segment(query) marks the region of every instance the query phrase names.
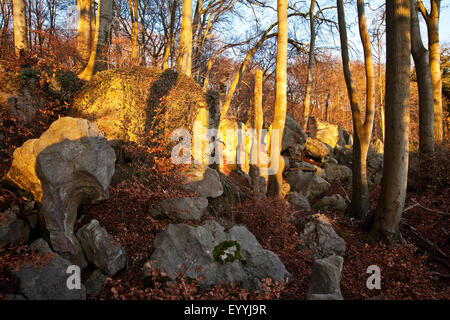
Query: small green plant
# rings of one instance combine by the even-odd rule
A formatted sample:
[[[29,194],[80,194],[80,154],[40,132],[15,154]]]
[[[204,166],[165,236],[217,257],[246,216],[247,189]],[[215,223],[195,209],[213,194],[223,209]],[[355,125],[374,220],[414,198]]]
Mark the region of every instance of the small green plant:
[[[234,262],[236,260],[240,261],[241,259],[240,248],[240,244],[235,241],[231,240],[229,241],[225,241],[220,243],[214,248],[213,253],[213,257],[215,261],[222,263],[230,262]]]

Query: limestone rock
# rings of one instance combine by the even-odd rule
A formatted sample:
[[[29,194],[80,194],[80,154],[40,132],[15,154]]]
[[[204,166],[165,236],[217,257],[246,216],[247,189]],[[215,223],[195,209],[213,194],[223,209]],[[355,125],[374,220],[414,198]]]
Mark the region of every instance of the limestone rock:
[[[13,209],[8,209],[8,210],[0,214],[0,244],[6,244],[4,243],[15,244],[23,244],[27,242],[29,238],[30,233],[30,229],[28,224],[23,220],[19,219]]]
[[[115,275],[119,271],[125,268],[127,259],[125,249],[120,246],[114,246],[112,242],[112,237],[107,233],[106,229],[100,226],[99,222],[95,218],[89,223],[78,230],[77,236],[80,241],[88,260],[94,264],[104,272],[111,276]]]
[[[293,191],[293,192],[288,193],[287,198],[288,202],[292,204],[295,208],[297,210],[303,211],[306,212],[310,212],[311,208],[308,199],[304,196],[300,194],[297,192]]]
[[[318,211],[342,211],[346,209],[347,207],[347,202],[341,195],[337,194],[334,195],[325,197],[316,202],[312,207],[313,210]]]
[[[328,145],[333,149],[338,145],[342,145],[346,143],[345,142],[343,133],[342,128],[338,125],[332,124],[324,121],[320,121],[316,119],[312,119],[312,124],[310,127],[312,132],[311,137],[312,137]]]
[[[352,177],[352,170],[348,167],[344,165],[341,165],[328,162],[325,166],[325,178],[328,182],[341,181],[345,181],[350,178]]]
[[[286,182],[289,183],[291,191],[295,191],[302,194],[310,200],[318,196],[323,193],[329,189],[330,185],[327,181],[320,177],[314,172],[304,172],[299,170],[288,172],[285,176]]]
[[[156,262],[152,267],[158,268],[167,273],[170,278],[174,279],[174,272],[179,271],[183,272],[185,277],[196,278],[201,274],[205,277],[199,282],[201,290],[205,290],[224,281],[228,284],[232,282],[241,283],[243,287],[249,290],[254,290],[260,288],[262,278],[270,277],[275,281],[283,281],[290,277],[281,261],[273,252],[263,249],[254,236],[244,226],[234,226],[227,233],[216,221],[208,221],[202,226],[193,227],[185,224],[172,224],[168,226],[166,231],[159,233],[154,242],[155,250],[150,260]],[[143,271],[145,275],[149,272],[148,263]],[[178,266],[182,266],[181,271]]]
[[[343,265],[343,258],[339,256],[333,255],[326,258],[320,259],[313,261],[312,272],[312,277],[308,295],[308,300],[343,300],[340,288],[341,273]]]
[[[186,197],[188,198],[166,199],[160,203],[161,211],[166,214],[169,218],[173,219],[184,220],[200,220],[204,213],[205,213],[208,206],[208,201],[206,197]]]
[[[223,186],[220,180],[219,173],[205,165],[192,165],[185,171],[181,172],[183,179],[184,187],[188,190],[196,192],[202,197],[208,197],[217,198],[223,194]]]
[[[83,119],[64,117],[54,122],[47,131],[43,133],[39,139],[28,140],[19,148],[14,151],[14,159],[11,167],[4,180],[33,195],[34,200],[42,203],[41,215],[49,232],[52,247],[56,252],[83,268],[86,264],[83,253],[79,244],[73,233],[73,227],[77,214],[77,209],[80,204],[94,203],[109,198],[109,184],[114,171],[115,153],[95,124]]]
[[[87,294],[92,295],[96,295],[100,294],[105,284],[107,277],[99,268],[92,273],[86,281],[85,284]]]
[[[42,239],[38,239],[29,246],[34,250],[37,250],[39,254],[52,254],[53,256],[47,265],[38,266],[28,263],[20,267],[19,270],[11,270],[12,274],[16,276],[19,280],[19,293],[29,300],[82,300],[86,299],[86,288],[81,284],[81,289],[68,289],[67,284],[68,277],[72,274],[66,272],[69,266],[73,265],[71,262],[52,252],[47,243]]]
[[[321,160],[328,156],[331,152],[331,150],[322,142],[316,139],[314,139],[309,137],[306,141],[306,153],[311,157],[316,159]]]

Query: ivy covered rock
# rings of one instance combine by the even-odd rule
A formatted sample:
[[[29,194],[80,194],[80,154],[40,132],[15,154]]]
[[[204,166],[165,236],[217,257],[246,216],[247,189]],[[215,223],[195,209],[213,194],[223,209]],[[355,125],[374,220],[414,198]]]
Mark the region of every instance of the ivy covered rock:
[[[195,227],[184,224],[172,224],[168,226],[167,230],[158,234],[154,243],[155,250],[150,259],[154,264],[147,263],[144,269],[144,276],[150,274],[149,266],[160,269],[167,274],[168,279],[175,279],[175,272],[180,272],[187,278],[197,278],[201,275],[205,276],[199,282],[200,290],[205,290],[223,282],[229,284],[233,282],[241,284],[243,288],[250,290],[260,289],[262,278],[270,278],[275,281],[284,281],[291,276],[276,254],[271,251],[263,249],[252,233],[242,226],[235,226],[226,233],[223,227],[214,221],[207,221],[204,225]]]

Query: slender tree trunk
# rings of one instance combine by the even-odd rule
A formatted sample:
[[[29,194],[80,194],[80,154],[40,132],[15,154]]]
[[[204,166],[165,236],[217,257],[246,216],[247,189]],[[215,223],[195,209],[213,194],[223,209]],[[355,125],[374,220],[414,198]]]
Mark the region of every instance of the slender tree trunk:
[[[314,8],[316,0],[311,0],[310,3],[309,17],[310,19],[310,42],[308,60],[308,67],[306,85],[306,92],[305,90],[303,117],[302,127],[303,131],[307,131],[307,126],[310,113],[310,104],[312,87],[314,66],[314,55],[316,34],[315,27],[315,21]]]
[[[180,40],[180,50],[178,60],[178,72],[191,76],[192,60],[192,0],[183,0],[182,11],[182,26]]]
[[[131,41],[132,62],[134,66],[135,65],[138,64],[138,36],[139,32],[138,17],[139,14],[138,9],[138,0],[128,0],[129,7],[132,24]]]
[[[169,24],[169,30],[167,42],[164,49],[162,68],[163,70],[167,70],[169,66],[168,65],[171,49],[173,39],[175,20],[176,16],[176,12],[178,4],[178,0],[174,0],[172,4],[170,21]]]
[[[417,0],[411,0],[411,49],[415,64],[419,90],[419,150],[421,157],[432,154],[434,151],[434,111],[433,88],[430,70],[429,55],[422,42],[417,7]]]
[[[359,29],[361,40],[363,45],[366,76],[366,112],[364,124],[362,120],[361,109],[357,100],[356,93],[350,68],[350,64],[344,7],[344,0],[337,0],[339,28],[343,68],[349,99],[351,104],[354,133],[353,163],[352,194],[352,201],[349,210],[349,214],[354,217],[363,218],[367,217],[369,200],[367,173],[367,155],[373,127],[375,108],[375,101],[374,97],[375,87],[375,77],[373,65],[370,38],[367,29],[365,13],[365,4],[363,0],[357,0]]]
[[[411,43],[410,36],[411,0],[393,0],[386,2],[386,12],[387,16],[386,23],[387,44],[386,53],[387,60],[386,71],[386,138],[381,192],[375,216],[371,237],[373,239],[379,234],[385,237],[393,236],[394,238],[401,239],[399,225],[405,202],[408,170],[409,126],[410,121],[409,110],[410,68]]]
[[[255,74],[254,102],[254,124],[253,126],[256,132],[256,139],[253,141],[251,158],[253,163],[250,169],[250,175],[252,180],[254,195],[257,199],[261,194],[260,181],[261,163],[260,156],[261,138],[261,134],[263,126],[263,119],[262,96],[262,80],[263,74],[262,70],[258,69]],[[256,160],[256,163],[253,162]]]
[[[327,123],[328,121],[328,114],[329,108],[330,98],[330,94],[328,91],[325,105],[325,114],[324,119]]]
[[[15,53],[17,57],[23,53],[29,50],[27,38],[27,32],[26,13],[25,0],[13,0],[13,13],[14,33],[14,37]]]
[[[77,50],[80,57],[83,63],[87,62],[89,58],[91,50],[91,25],[92,15],[91,17],[92,9],[92,0],[78,0],[77,5],[79,14],[79,18],[77,40]]]
[[[112,17],[112,0],[99,0],[98,4],[96,28],[93,48],[92,48],[88,64],[84,70],[79,76],[79,78],[84,80],[89,81],[94,74],[107,68],[107,57],[106,53],[108,46],[109,38],[109,34]]]
[[[272,130],[278,130],[278,140],[274,143],[278,144],[278,151],[273,155],[271,146],[270,162],[279,161],[278,169],[275,174],[275,179],[271,179],[271,185],[269,193],[273,196],[281,195],[283,181],[282,170],[284,163],[283,158],[280,154],[281,150],[283,132],[286,118],[287,96],[287,55],[288,33],[287,0],[278,0],[277,3],[278,27],[277,48],[276,65],[276,81],[275,102],[274,117],[272,126]],[[275,140],[271,138],[269,143],[273,144]]]

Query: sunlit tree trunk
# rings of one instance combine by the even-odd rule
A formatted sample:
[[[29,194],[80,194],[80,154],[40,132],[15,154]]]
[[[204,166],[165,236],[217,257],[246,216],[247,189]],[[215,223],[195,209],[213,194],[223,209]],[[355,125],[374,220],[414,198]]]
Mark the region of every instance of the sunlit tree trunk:
[[[132,25],[131,40],[132,62],[135,66],[138,62],[138,37],[139,31],[138,18],[139,14],[138,9],[138,0],[128,0],[129,7]]]
[[[308,66],[305,95],[303,105],[304,105],[303,116],[302,129],[306,132],[309,117],[310,113],[310,104],[312,87],[313,79],[314,59],[315,41],[316,37],[315,24],[315,20],[314,9],[316,0],[311,0],[310,5],[309,15],[310,21],[310,42],[308,60]]]
[[[183,0],[182,11],[182,26],[180,40],[180,47],[178,61],[178,72],[191,76],[192,56],[192,0]]]
[[[363,45],[366,76],[366,113],[364,123],[362,119],[361,109],[358,103],[356,93],[350,68],[350,62],[343,0],[337,0],[339,28],[344,75],[351,105],[354,134],[352,188],[352,201],[349,210],[349,214],[354,217],[363,218],[367,217],[369,200],[367,173],[367,155],[373,127],[375,108],[375,101],[374,97],[375,87],[375,77],[372,58],[372,54],[370,38],[367,29],[365,10],[365,4],[363,0],[357,0],[359,29],[361,40]]]
[[[92,42],[91,39],[91,32],[92,8],[93,5],[92,0],[78,0],[77,5],[79,14],[79,18],[77,38],[77,50],[80,57],[84,64],[88,61],[90,55]]]
[[[107,68],[107,62],[106,51],[108,46],[110,26],[111,26],[112,14],[112,0],[99,0],[98,5],[95,34],[94,41],[90,56],[89,61],[86,67],[83,72],[79,76],[79,78],[84,80],[89,81],[94,74]]]
[[[176,14],[176,12],[178,4],[178,0],[174,0],[172,4],[171,11],[171,16],[169,24],[169,29],[167,42],[164,49],[162,68],[163,70],[167,70],[169,66],[168,64],[173,40],[174,29]]]
[[[272,130],[278,130],[278,151],[273,155],[271,146],[270,162],[279,161],[278,169],[275,174],[274,179],[272,178],[270,183],[269,192],[272,196],[280,195],[281,189],[283,182],[282,170],[283,164],[283,159],[280,154],[281,150],[283,132],[286,118],[287,96],[287,55],[288,33],[287,0],[278,0],[277,3],[278,27],[277,48],[276,65],[276,81],[275,102],[274,115],[272,127]],[[270,144],[274,143],[274,139],[270,139]]]
[[[439,28],[440,4],[441,0],[431,0],[431,8],[430,13],[427,12],[421,0],[418,0],[418,7],[427,24],[428,36],[428,47],[430,59],[430,69],[433,87],[434,109],[434,136],[435,144],[440,144],[443,138],[442,109],[442,84],[440,64],[440,51]]]
[[[261,167],[260,151],[261,141],[261,133],[263,126],[263,118],[262,95],[262,80],[263,74],[262,70],[258,69],[255,74],[254,102],[254,122],[253,126],[256,132],[256,138],[253,142],[252,149],[252,153],[251,157],[252,161],[256,160],[256,164],[252,164],[250,171],[250,175],[252,179],[254,194],[257,198],[260,194],[260,190],[259,186]]]
[[[405,202],[408,170],[409,128],[410,119],[409,112],[410,64],[411,47],[410,32],[411,0],[394,0],[386,2],[386,12],[387,16],[386,25],[387,44],[386,53],[387,62],[386,67],[386,138],[381,192],[378,202],[371,236],[372,240],[379,234],[385,237],[393,237],[401,240],[399,225]]]
[[[433,91],[428,52],[424,46],[422,41],[418,16],[417,5],[417,0],[411,0],[411,49],[415,64],[419,91],[419,147],[420,155],[423,156],[431,154],[434,152],[434,108]]]
[[[15,52],[16,56],[20,56],[21,53],[29,50],[27,36],[26,9],[24,0],[13,0],[13,12],[14,34],[14,40]]]

